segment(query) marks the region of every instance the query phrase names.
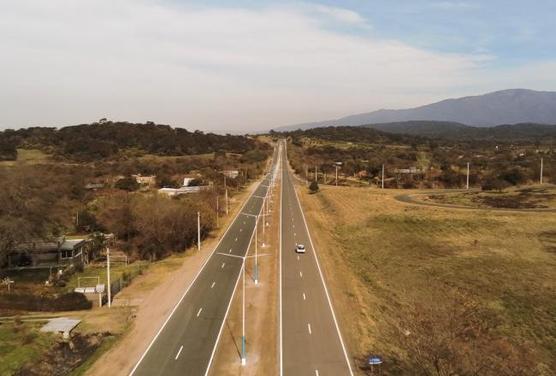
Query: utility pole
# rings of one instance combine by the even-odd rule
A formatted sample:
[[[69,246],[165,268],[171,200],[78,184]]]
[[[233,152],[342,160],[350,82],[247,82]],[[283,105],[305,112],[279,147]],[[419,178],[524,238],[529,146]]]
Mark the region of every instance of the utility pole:
[[[216,201],[216,228],[220,227],[219,226],[219,197],[217,192]]]
[[[197,236],[198,244],[198,251],[202,250],[201,249],[201,236],[200,219],[200,213],[198,210],[197,215],[198,222],[197,220],[198,234],[198,238]]]
[[[242,366],[246,366],[246,350],[245,329],[245,286],[246,282],[245,277],[245,269],[246,261],[243,257],[242,272],[243,281],[242,296],[242,349],[241,362]]]
[[[108,308],[111,308],[111,285],[110,266],[110,251],[109,247],[106,248],[107,252],[107,290],[108,304]]]
[[[319,183],[318,182],[318,177],[317,166],[315,166],[315,182]]]
[[[381,184],[381,188],[384,189],[384,178],[385,168],[383,163],[382,165],[382,175]]]
[[[335,185],[338,186],[338,166],[336,163],[335,168]]]
[[[466,187],[467,191],[469,189],[470,173],[470,164],[471,163],[467,162],[467,172],[466,183]]]
[[[540,165],[540,184],[543,184],[543,159],[541,156]]]
[[[229,213],[228,202],[228,193],[227,186],[226,175],[224,175],[224,179],[225,197],[226,215],[230,214]]]

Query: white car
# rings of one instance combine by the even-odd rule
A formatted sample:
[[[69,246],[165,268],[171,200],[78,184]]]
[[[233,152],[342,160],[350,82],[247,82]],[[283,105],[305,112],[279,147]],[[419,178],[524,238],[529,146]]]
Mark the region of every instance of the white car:
[[[296,253],[305,253],[305,246],[302,244],[296,244],[296,248],[295,249]]]

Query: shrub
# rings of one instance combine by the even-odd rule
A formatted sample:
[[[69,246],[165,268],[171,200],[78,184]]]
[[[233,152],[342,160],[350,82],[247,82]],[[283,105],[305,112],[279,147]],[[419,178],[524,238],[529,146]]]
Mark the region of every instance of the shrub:
[[[134,177],[124,177],[116,182],[115,187],[115,188],[127,191],[135,191],[139,189],[139,185]]]
[[[500,178],[490,177],[492,178],[488,178],[483,182],[482,186],[482,190],[489,191],[495,190],[500,191],[510,186],[510,185],[506,180],[498,179]]]
[[[319,191],[319,186],[317,182],[316,181],[312,181],[309,186],[310,193],[315,193]]]
[[[9,309],[31,311],[68,311],[88,309],[92,308],[92,303],[83,294],[74,292],[69,293],[57,296],[23,294],[0,294],[0,309]]]

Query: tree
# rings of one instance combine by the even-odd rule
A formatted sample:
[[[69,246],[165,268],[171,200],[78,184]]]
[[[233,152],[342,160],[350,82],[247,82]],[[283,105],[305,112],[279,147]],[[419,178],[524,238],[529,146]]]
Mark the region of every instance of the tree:
[[[309,186],[309,192],[313,194],[318,192],[319,190],[319,186],[317,182],[316,181],[312,181]]]

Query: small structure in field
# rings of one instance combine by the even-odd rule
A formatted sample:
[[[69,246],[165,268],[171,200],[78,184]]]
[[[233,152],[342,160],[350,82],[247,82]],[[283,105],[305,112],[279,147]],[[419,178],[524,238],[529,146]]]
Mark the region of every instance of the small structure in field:
[[[144,175],[138,174],[131,175],[132,176],[140,186],[147,187],[154,187],[156,183],[156,175],[142,176]]]
[[[50,319],[47,324],[46,324],[39,330],[42,332],[50,332],[62,334],[63,338],[68,339],[72,330],[79,324],[81,320],[63,317],[58,318]]]
[[[223,169],[222,174],[228,178],[234,179],[238,177],[239,176],[239,172],[238,170],[228,169],[229,170],[224,170]]]

